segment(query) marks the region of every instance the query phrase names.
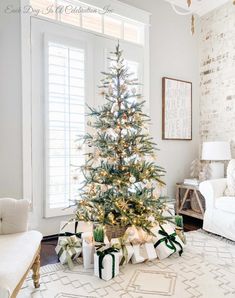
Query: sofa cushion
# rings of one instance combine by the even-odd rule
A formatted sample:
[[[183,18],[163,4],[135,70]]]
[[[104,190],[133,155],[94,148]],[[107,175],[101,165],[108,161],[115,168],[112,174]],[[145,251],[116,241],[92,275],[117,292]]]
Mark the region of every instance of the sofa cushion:
[[[6,198],[0,198],[0,234],[8,234],[15,233],[24,232],[27,230],[28,220],[28,216],[29,202],[26,200],[18,200]]]
[[[42,237],[41,233],[36,231],[27,231],[29,232],[20,233],[5,235],[0,235],[0,298],[10,297],[13,292],[15,288],[22,278],[31,264],[34,257],[40,244]]]
[[[215,203],[215,207],[220,210],[231,213],[234,213],[235,215],[235,197],[228,196],[230,197],[221,197],[217,198]]]

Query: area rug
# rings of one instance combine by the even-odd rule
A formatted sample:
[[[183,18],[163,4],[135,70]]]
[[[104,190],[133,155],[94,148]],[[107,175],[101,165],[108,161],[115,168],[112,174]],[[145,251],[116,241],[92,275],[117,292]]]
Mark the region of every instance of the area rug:
[[[203,297],[208,298],[235,297],[235,246],[233,242],[217,237],[213,236],[202,231],[196,231],[187,233],[187,244],[184,253],[181,257],[174,255],[162,261],[157,260],[135,265],[129,264],[121,269],[120,275],[108,282],[101,280],[93,275],[93,270],[84,270],[82,265],[76,265],[73,271],[60,264],[48,265],[41,268],[41,285],[40,289],[34,290],[31,278],[27,278],[18,297],[23,298],[31,297],[36,298],[75,298],[79,297],[83,298],[104,297],[117,298],[115,297],[130,298],[166,297],[189,298]]]

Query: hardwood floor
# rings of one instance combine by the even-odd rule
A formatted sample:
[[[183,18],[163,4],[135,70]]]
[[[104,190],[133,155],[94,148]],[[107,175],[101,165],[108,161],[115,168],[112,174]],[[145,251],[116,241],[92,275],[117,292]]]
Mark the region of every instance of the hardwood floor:
[[[55,248],[57,243],[57,239],[55,237],[52,241],[52,239],[46,239],[42,241],[41,252],[41,266],[47,265],[49,264],[53,264],[58,262],[58,260],[57,256],[55,252]],[[200,220],[194,219],[190,217],[184,216],[184,229],[186,232],[196,230],[202,228],[202,221]]]
[[[44,240],[42,241],[41,250],[41,266],[47,265],[49,264],[53,264],[59,262],[58,259],[58,258],[55,252],[55,248],[58,240],[56,238],[53,240]]]

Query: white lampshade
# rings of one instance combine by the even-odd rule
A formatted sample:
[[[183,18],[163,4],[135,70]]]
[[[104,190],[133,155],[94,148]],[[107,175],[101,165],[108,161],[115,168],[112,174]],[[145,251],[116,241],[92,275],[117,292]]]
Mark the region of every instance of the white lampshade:
[[[202,148],[202,160],[219,161],[230,160],[231,158],[231,151],[229,142],[204,142]]]

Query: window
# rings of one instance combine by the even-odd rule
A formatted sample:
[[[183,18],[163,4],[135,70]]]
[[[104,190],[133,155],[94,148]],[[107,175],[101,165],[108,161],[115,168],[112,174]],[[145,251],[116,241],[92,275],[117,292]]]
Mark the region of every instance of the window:
[[[88,6],[83,3],[87,1],[82,2],[74,0],[30,0],[31,5],[35,11],[38,10],[40,16],[53,19],[58,21],[87,29],[93,31],[98,32],[103,34],[135,43],[140,44],[144,44],[144,24],[130,19],[125,18],[119,15],[112,13],[108,13],[104,14],[102,10],[93,6]],[[89,9],[93,11],[89,13]]]
[[[46,66],[47,72],[46,76],[47,78],[46,109],[47,123],[45,132],[46,138],[46,183],[46,195],[47,201],[46,216],[55,215],[57,209],[68,207],[70,200],[74,200],[77,198],[80,179],[74,178],[74,171],[76,167],[81,166],[84,162],[84,157],[82,153],[76,149],[76,139],[83,136],[85,132],[85,91],[84,87],[85,57],[84,49],[72,47],[49,40],[46,44],[47,57]]]
[[[117,38],[121,38],[122,34],[122,22],[119,20],[112,17],[104,16],[104,32],[105,34],[110,35]]]

